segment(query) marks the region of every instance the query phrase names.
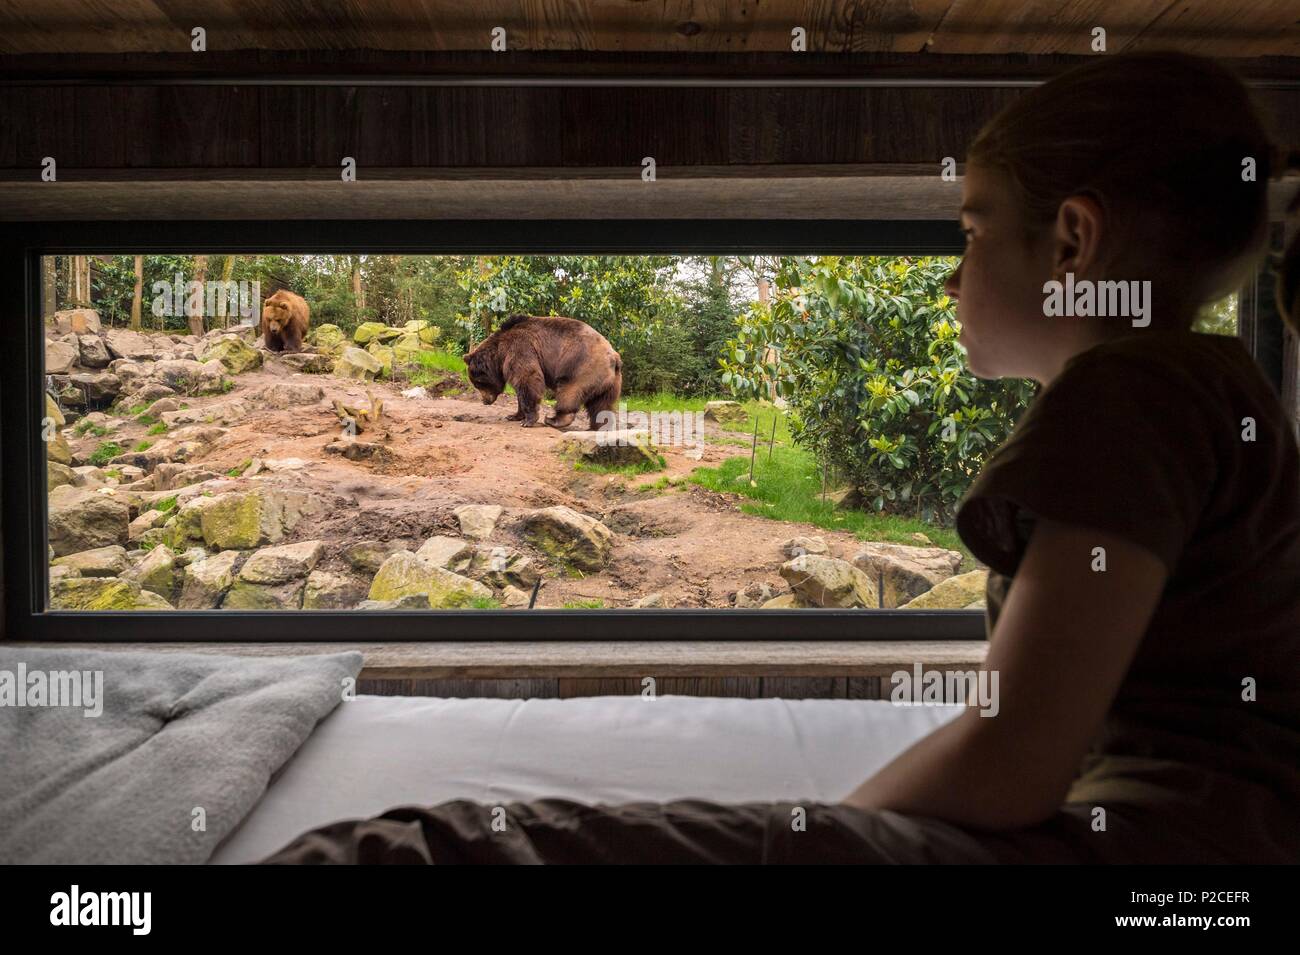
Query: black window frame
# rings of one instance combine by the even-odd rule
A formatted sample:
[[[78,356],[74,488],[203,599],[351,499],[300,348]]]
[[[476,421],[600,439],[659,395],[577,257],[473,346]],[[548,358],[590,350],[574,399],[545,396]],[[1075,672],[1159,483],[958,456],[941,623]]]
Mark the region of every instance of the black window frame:
[[[65,221],[6,223],[0,228],[0,283],[7,344],[0,356],[0,463],[2,467],[5,634],[10,640],[183,643],[529,641],[897,641],[984,640],[984,614],[966,610],[765,610],[685,609],[318,611],[53,611],[45,609],[48,586],[46,449],[40,434],[44,408],[44,331],[40,304],[42,255],[198,253],[525,254],[582,253],[960,255],[964,244],[955,220],[674,219],[456,220],[294,220],[270,221]]]

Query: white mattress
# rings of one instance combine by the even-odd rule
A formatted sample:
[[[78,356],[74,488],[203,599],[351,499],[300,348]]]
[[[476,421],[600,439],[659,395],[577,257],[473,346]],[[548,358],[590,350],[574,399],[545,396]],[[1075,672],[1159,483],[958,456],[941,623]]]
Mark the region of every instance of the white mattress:
[[[341,819],[368,817],[400,805],[428,806],[460,797],[494,804],[556,795],[588,803],[701,798],[722,802],[840,799],[901,750],[959,713],[962,706],[897,706],[886,701],[746,699],[664,696],[654,699],[621,696],[522,700],[359,696],[331,713],[272,781],[265,796],[213,856],[212,863],[248,863],[267,856],[307,830]]]

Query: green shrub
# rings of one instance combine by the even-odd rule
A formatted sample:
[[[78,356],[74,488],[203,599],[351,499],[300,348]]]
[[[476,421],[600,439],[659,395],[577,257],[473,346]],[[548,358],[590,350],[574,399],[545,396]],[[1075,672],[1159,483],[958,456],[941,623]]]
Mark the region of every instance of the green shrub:
[[[124,449],[119,444],[112,442],[106,442],[100,444],[91,455],[87,459],[90,464],[96,466],[102,466],[108,463],[113,458],[123,453]]]

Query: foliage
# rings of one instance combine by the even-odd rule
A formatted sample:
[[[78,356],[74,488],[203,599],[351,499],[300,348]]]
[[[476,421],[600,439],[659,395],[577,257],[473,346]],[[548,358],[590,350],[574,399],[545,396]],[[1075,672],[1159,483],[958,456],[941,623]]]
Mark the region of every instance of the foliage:
[[[959,498],[991,452],[1003,441],[1034,391],[1030,381],[980,381],[967,371],[952,302],[942,291],[953,260],[942,258],[825,256],[783,258],[777,277],[778,291],[769,303],[756,303],[742,316],[721,360],[724,382],[740,396],[762,396],[771,388],[791,405],[791,435],[823,464],[842,473],[876,511],[912,514],[929,523],[947,523]]]

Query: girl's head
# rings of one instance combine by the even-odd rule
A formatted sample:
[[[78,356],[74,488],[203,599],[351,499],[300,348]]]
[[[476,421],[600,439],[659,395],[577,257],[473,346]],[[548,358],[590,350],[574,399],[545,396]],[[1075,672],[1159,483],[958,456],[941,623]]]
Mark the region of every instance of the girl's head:
[[[1172,52],[1104,57],[1068,72],[1019,97],[984,128],[968,150],[961,225],[967,234],[966,254],[947,286],[956,299],[972,370],[981,377],[1024,376],[1048,381],[1071,355],[1113,334],[1188,328],[1201,306],[1241,286],[1257,265],[1267,240],[1267,181],[1295,156],[1276,151],[1242,82],[1215,61]],[[1046,282],[1067,283],[1067,273],[1079,291],[1081,282],[1125,282],[1127,312],[1105,318],[1051,315],[1064,296],[1048,297]],[[1281,300],[1300,329],[1300,308],[1293,279]],[[1290,275],[1300,271],[1300,248],[1289,251]],[[1124,303],[1112,292],[1109,304]]]

